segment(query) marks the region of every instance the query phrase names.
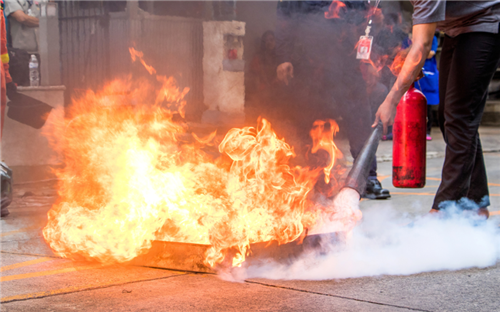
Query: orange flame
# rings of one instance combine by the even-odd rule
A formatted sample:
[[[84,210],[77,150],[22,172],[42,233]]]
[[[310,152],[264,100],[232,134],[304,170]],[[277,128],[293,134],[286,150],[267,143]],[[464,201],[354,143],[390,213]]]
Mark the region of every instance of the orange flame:
[[[317,171],[287,165],[289,159],[295,155],[292,147],[274,133],[269,122],[263,118],[257,127],[234,128],[227,133],[218,148],[222,156],[216,159],[201,150],[214,144],[215,132],[201,138],[193,134],[195,144],[189,144],[179,138],[189,135],[182,124],[174,123],[172,117],[184,109],[187,89],[180,90],[173,78],[157,76],[156,82],[124,80],[115,80],[98,92],[89,91],[80,99],[74,101],[67,111],[69,118],[64,123],[52,125],[65,133],[61,147],[67,165],[55,172],[60,179],[59,198],[48,213],[48,222],[43,231],[43,236],[55,253],[62,257],[92,259],[108,263],[128,261],[148,251],[153,240],[184,242],[210,245],[205,261],[211,267],[223,262],[230,250],[236,251],[231,264],[239,266],[250,251],[250,245],[257,242],[276,241],[282,244],[296,240],[309,228],[317,224],[322,211],[334,209],[311,202],[308,196],[318,177]],[[333,121],[328,121],[330,128],[319,121],[311,133],[315,138],[315,150],[324,149],[331,153],[328,177],[337,151],[332,139],[339,126]],[[132,50],[131,54],[142,57],[142,53]]]
[[[324,13],[325,18],[330,19],[340,18],[339,14],[341,10],[341,9],[346,7],[346,4],[340,1],[332,1],[332,2],[329,7],[327,12]]]
[[[409,49],[403,49],[398,52],[395,57],[394,60],[389,68],[394,76],[398,76],[404,64],[409,51]]]
[[[423,58],[423,54],[419,54],[417,58],[412,59],[407,57],[410,51],[410,48],[408,48],[403,50],[399,51],[390,67],[390,69],[393,75],[398,76],[403,69],[404,71],[404,66],[405,62],[409,62],[416,66],[421,62]],[[415,81],[424,77],[424,75],[423,70],[420,70],[420,71],[415,78]]]
[[[206,244],[212,245],[206,260],[212,266],[223,261],[228,248],[236,248],[238,252],[232,264],[237,265],[244,261],[249,245],[256,242],[276,240],[282,244],[299,238],[305,227],[313,224],[314,214],[306,211],[306,197],[311,188],[311,182],[297,177],[286,161],[294,155],[292,148],[282,140],[278,139],[267,121],[263,119],[259,128],[231,129],[219,146],[220,152],[229,156],[232,161],[229,171],[192,146],[179,144],[176,136],[184,132],[182,127],[173,123],[169,111],[156,107],[152,113],[144,106],[135,107],[119,105],[103,106],[102,99],[109,96],[109,90],[99,94],[88,93],[86,98],[72,105],[71,114],[74,118],[66,125],[66,139],[65,152],[67,166],[56,173],[62,180],[58,203],[49,211],[49,222],[42,232],[52,249],[60,256],[74,258],[79,256],[102,261],[127,261],[146,251],[153,240],[162,240]]]
[[[151,75],[156,74],[156,70],[151,66],[147,65],[145,61],[143,59],[143,52],[135,50],[133,47],[130,47],[129,50],[133,62],[135,62],[137,58],[146,69],[149,73]]]
[[[316,153],[319,149],[323,149],[328,153],[330,157],[328,165],[324,169],[325,179],[325,183],[328,184],[330,180],[330,174],[335,162],[336,157],[338,157],[337,153],[341,155],[338,149],[333,140],[334,135],[338,132],[339,128],[337,123],[333,120],[330,119],[326,121],[318,120],[313,123],[313,127],[311,131],[310,130],[310,135],[313,140],[313,146],[311,150],[312,153]]]

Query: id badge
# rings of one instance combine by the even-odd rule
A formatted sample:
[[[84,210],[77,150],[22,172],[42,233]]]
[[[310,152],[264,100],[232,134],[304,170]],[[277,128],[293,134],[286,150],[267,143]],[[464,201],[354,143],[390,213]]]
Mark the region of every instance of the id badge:
[[[372,48],[373,36],[361,36],[359,42],[358,41],[357,55],[357,59],[364,59],[366,60],[370,58],[371,48]]]

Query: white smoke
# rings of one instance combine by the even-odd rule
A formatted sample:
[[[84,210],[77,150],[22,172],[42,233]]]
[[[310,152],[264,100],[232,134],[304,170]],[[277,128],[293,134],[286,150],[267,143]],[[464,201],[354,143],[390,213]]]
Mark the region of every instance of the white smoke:
[[[394,208],[374,208],[363,211],[363,220],[354,229],[345,245],[323,243],[321,252],[311,251],[302,255],[294,262],[286,265],[271,261],[261,264],[235,269],[232,273],[232,278],[238,280],[251,278],[319,280],[382,275],[407,275],[423,272],[445,270],[455,270],[474,267],[487,267],[495,264],[500,258],[500,233],[497,225],[458,210],[454,205],[450,205],[444,218],[428,215],[421,217],[400,217]]]

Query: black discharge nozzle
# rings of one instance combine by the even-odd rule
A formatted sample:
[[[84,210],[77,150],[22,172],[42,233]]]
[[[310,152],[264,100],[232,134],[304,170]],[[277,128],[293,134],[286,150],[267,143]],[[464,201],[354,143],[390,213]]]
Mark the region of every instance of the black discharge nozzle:
[[[378,145],[383,133],[382,123],[379,123],[373,130],[370,136],[364,145],[361,151],[355,160],[352,168],[349,173],[345,182],[344,188],[347,187],[351,188],[355,190],[361,195],[364,191],[369,173],[370,167],[374,159],[378,146]]]

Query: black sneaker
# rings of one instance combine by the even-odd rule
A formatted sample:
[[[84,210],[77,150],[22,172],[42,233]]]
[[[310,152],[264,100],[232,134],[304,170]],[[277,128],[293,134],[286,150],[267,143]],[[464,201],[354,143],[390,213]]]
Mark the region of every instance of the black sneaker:
[[[2,218],[8,216],[10,213],[8,209],[7,208],[3,208],[1,209],[0,218]]]
[[[387,189],[383,189],[381,183],[376,179],[368,179],[366,187],[365,192],[362,197],[364,198],[375,199],[386,199],[391,197],[390,193]]]
[[[10,211],[6,208],[8,207],[12,201],[12,171],[5,163],[1,162],[0,163],[1,188],[1,210],[0,217],[4,217],[8,215]]]

